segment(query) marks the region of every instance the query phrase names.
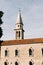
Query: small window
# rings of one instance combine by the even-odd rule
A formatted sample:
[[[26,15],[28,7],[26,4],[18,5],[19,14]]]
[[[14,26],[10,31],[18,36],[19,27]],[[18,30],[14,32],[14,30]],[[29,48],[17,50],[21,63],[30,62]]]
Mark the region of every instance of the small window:
[[[18,50],[15,50],[15,56],[18,56]]]
[[[4,64],[4,65],[8,65],[6,61]]]
[[[6,49],[5,51],[5,56],[9,55],[8,54],[8,51]]]
[[[15,62],[15,65],[18,65],[18,62]]]
[[[30,60],[29,65],[33,65],[33,64]]]
[[[42,49],[42,57],[43,55],[43,47]]]
[[[32,49],[29,49],[29,55],[32,55]]]

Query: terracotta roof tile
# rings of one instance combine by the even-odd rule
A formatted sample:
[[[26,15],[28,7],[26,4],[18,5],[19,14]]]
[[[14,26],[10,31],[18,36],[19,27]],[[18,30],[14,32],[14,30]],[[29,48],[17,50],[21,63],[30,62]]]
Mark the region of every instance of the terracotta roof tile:
[[[34,43],[43,43],[43,38],[37,38],[33,39],[29,39],[17,40],[13,40],[3,41],[1,44],[1,46],[6,45],[11,45],[22,44],[27,44],[31,43],[29,44]]]

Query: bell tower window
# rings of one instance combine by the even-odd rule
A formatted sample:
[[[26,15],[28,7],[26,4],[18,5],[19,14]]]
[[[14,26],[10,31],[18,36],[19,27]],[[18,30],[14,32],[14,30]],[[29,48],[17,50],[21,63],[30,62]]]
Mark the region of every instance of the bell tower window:
[[[20,30],[19,32],[19,38],[20,36]]]
[[[18,31],[16,31],[16,37],[18,37]]]
[[[16,37],[20,37],[20,31],[16,31]]]

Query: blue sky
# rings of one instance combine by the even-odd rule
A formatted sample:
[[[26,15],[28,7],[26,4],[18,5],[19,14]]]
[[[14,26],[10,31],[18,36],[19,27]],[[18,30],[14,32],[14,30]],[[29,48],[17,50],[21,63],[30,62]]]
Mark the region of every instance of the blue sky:
[[[43,0],[0,0],[0,11],[1,9],[4,13],[3,18],[2,16],[3,23],[2,27],[3,31],[3,35],[1,39],[4,40],[8,40],[15,39],[14,28],[15,30],[15,25],[17,18],[18,14],[18,10],[20,7],[21,11],[21,14],[24,25],[25,35],[24,33],[24,38],[42,38],[43,36]]]

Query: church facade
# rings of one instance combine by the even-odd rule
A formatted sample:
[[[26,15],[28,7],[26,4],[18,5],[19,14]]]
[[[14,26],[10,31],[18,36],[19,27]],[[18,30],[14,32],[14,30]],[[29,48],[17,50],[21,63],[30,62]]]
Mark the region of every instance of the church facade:
[[[27,39],[24,39],[24,32],[22,19],[20,9],[19,11],[17,21],[15,26],[16,26],[14,30],[15,32],[15,40],[13,40],[3,41],[0,46],[0,65],[43,65],[43,38]]]

